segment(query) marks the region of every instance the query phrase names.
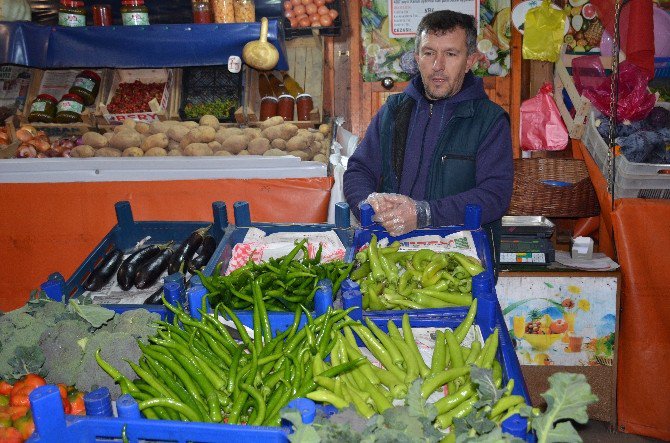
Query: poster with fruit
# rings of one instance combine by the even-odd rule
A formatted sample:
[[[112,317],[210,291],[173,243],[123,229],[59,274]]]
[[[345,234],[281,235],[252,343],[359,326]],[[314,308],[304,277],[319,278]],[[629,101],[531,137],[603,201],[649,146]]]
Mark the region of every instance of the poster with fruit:
[[[499,278],[496,288],[502,311],[519,360],[522,365],[561,365],[570,366],[613,365],[615,339],[617,280],[616,276],[586,277],[509,276]]]
[[[365,82],[381,81],[384,77],[389,77],[396,81],[407,81],[418,71],[414,58],[414,38],[389,38],[389,5],[391,0],[363,0],[361,5],[362,75]],[[510,61],[509,43],[511,38],[510,23],[510,0],[479,0],[479,25],[478,48],[481,53],[480,60],[473,70],[476,75],[481,76],[493,75],[505,76],[509,73]]]
[[[564,41],[566,44],[566,53],[600,52],[600,44],[604,29],[597,15],[596,7],[587,0],[569,0],[567,8],[570,25],[568,32],[564,37]]]

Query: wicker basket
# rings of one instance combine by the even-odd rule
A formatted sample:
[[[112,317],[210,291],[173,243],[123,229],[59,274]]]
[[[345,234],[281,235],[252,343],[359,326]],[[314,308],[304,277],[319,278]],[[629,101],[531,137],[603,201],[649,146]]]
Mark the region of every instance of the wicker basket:
[[[513,193],[508,215],[539,215],[547,217],[560,217],[577,218],[594,216],[600,213],[599,204],[584,161],[578,159],[556,158],[539,158],[535,159],[516,159],[514,165],[515,171]]]

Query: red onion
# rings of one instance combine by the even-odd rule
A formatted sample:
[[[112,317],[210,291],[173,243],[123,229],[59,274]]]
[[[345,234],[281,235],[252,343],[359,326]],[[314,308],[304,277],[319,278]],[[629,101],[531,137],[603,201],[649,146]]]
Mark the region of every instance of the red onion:
[[[17,152],[17,158],[34,158],[37,156],[37,152],[35,148],[33,146],[25,144],[22,144],[19,148]]]

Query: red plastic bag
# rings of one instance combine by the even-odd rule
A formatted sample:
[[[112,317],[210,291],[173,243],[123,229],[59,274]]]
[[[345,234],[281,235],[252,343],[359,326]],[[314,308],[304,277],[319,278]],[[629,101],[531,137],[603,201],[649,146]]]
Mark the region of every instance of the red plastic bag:
[[[619,66],[618,98],[617,105],[617,122],[642,120],[650,113],[656,101],[655,95],[649,92],[647,88],[650,77],[648,72],[627,61],[622,61]],[[598,56],[582,56],[573,60],[573,73],[577,90],[585,97],[590,100],[594,107],[604,115],[610,116],[611,92],[611,77],[604,74],[605,70]]]
[[[568,141],[568,132],[557,107],[552,94],[553,88],[550,83],[545,83],[540,89],[537,95],[532,98],[525,101],[521,105],[520,128],[520,137],[521,149],[533,151],[542,150],[554,151],[566,149]]]

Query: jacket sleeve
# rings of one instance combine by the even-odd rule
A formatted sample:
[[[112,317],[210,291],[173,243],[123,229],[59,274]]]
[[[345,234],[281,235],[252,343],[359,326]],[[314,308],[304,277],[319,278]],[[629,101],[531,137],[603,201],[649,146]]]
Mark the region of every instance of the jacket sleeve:
[[[353,214],[360,220],[360,215],[359,204],[363,201],[372,193],[378,190],[381,179],[381,153],[379,133],[380,123],[380,116],[385,108],[382,108],[373,118],[368,128],[364,137],[348,161],[347,168],[344,174],[343,183],[344,196]]]
[[[435,226],[460,225],[464,223],[465,208],[467,204],[478,204],[482,209],[482,225],[501,218],[506,213],[511,200],[513,185],[514,172],[510,125],[507,116],[503,116],[491,126],[488,134],[478,149],[476,159],[476,186],[472,189],[462,193],[429,202],[431,210],[431,224]]]

